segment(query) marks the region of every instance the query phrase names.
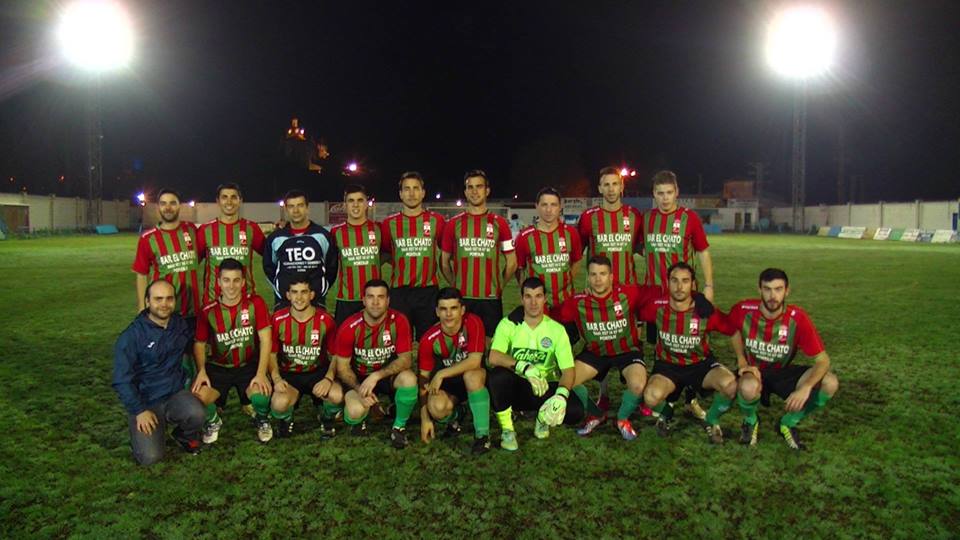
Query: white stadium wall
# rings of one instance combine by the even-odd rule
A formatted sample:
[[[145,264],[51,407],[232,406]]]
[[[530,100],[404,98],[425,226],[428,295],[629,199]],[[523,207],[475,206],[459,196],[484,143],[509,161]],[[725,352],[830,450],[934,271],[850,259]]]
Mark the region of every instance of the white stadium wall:
[[[901,203],[887,203],[809,206],[804,208],[804,220],[807,230],[811,227],[855,226],[871,228],[887,227],[892,228],[916,228],[926,230],[945,230],[954,229],[954,214],[960,213],[960,200],[926,202],[917,200],[913,202]],[[771,222],[776,223],[792,223],[792,207],[776,207],[771,209]]]
[[[86,226],[87,200],[82,198],[72,198],[14,193],[0,193],[0,205],[28,206],[29,210],[29,232],[48,230],[76,230]],[[139,219],[139,211],[126,200],[122,201],[103,201],[101,224],[114,224],[120,229],[136,228]]]

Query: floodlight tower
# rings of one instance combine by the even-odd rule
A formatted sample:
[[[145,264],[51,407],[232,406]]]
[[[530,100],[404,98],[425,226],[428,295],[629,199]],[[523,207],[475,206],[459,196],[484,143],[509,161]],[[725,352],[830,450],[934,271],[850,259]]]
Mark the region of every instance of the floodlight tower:
[[[103,74],[127,66],[132,58],[134,41],[131,22],[123,6],[116,2],[108,0],[79,0],[67,5],[61,14],[56,34],[62,55],[73,66],[91,75],[90,95],[87,113],[88,151],[88,195],[87,224],[93,226],[102,221],[102,195],[103,191],[102,150],[101,79]]]
[[[777,14],[768,26],[766,41],[766,58],[770,67],[780,75],[794,81],[794,101],[791,179],[792,225],[795,232],[806,229],[803,209],[805,204],[805,171],[807,112],[807,85],[810,80],[826,73],[832,64],[837,38],[832,18],[826,11],[817,6],[792,6]]]

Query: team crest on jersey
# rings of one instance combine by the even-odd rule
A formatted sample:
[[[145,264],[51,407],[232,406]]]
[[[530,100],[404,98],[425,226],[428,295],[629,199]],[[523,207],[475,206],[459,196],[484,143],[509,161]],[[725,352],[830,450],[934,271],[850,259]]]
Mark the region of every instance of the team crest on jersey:
[[[700,323],[699,318],[693,317],[690,322],[690,333],[693,337],[699,335]]]
[[[368,234],[368,238],[370,245],[376,245],[377,243],[376,239],[376,235],[374,231],[369,231]]]
[[[625,216],[623,218],[623,226],[624,232],[631,232],[631,229],[629,217]]]
[[[613,306],[616,318],[618,319],[622,319],[623,317],[623,308],[621,303],[620,302],[616,302]]]
[[[250,319],[249,310],[244,308],[241,312],[240,323],[241,321],[241,326],[245,327],[250,326]]]
[[[184,230],[183,233],[183,237],[185,245],[187,249],[193,249],[192,242],[192,240],[188,232],[189,231]]]
[[[680,233],[681,225],[681,221],[678,219],[674,219],[672,226],[672,233],[674,234],[678,234]]]
[[[429,221],[425,221],[424,226],[424,235],[428,237],[431,236],[431,225]]]
[[[494,228],[492,223],[487,223],[486,228],[486,234],[488,239],[493,239],[494,237]]]
[[[382,335],[382,342],[385,347],[390,347],[392,344],[392,338],[389,330],[385,329]]]
[[[541,347],[545,349],[549,349],[552,345],[552,340],[548,337],[543,337],[541,341]]]
[[[778,330],[778,340],[780,344],[787,344],[788,328],[785,324],[781,324]]]
[[[461,332],[458,336],[458,348],[462,348],[466,346],[467,340],[466,341],[466,336]]]
[[[310,338],[311,342],[311,346],[319,346],[319,342],[320,338],[318,330],[312,330]]]
[[[241,246],[247,246],[247,236],[244,230],[240,230],[242,231],[239,231],[239,241]]]
[[[565,239],[563,236],[560,236],[558,240],[559,250],[560,248],[560,253],[564,254],[567,253],[567,247]]]

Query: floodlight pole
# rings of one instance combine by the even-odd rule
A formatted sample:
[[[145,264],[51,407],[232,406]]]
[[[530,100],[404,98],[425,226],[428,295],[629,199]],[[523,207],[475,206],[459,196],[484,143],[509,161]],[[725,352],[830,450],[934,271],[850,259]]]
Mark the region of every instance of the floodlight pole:
[[[102,141],[103,137],[102,126],[101,83],[101,75],[97,73],[90,85],[87,108],[87,144],[88,190],[87,213],[87,225],[92,228],[102,222],[102,204],[103,186],[102,163]]]
[[[795,86],[794,101],[792,155],[791,189],[793,231],[798,232],[805,231],[805,166],[807,114],[807,85],[805,80],[799,80]]]

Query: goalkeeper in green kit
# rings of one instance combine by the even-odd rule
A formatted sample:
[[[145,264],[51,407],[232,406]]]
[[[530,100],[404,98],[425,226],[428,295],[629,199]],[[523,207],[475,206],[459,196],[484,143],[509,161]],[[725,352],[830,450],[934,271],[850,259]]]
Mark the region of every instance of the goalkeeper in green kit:
[[[571,398],[571,392],[574,381],[574,360],[569,340],[563,325],[543,313],[546,302],[544,282],[538,278],[532,277],[525,280],[521,286],[523,317],[505,317],[498,325],[493,337],[489,359],[491,368],[487,380],[491,404],[501,428],[501,448],[513,451],[519,448],[512,420],[513,409],[538,412],[534,434],[539,439],[549,436],[550,428],[559,424],[576,425],[582,422],[584,415],[584,405],[576,395]]]

